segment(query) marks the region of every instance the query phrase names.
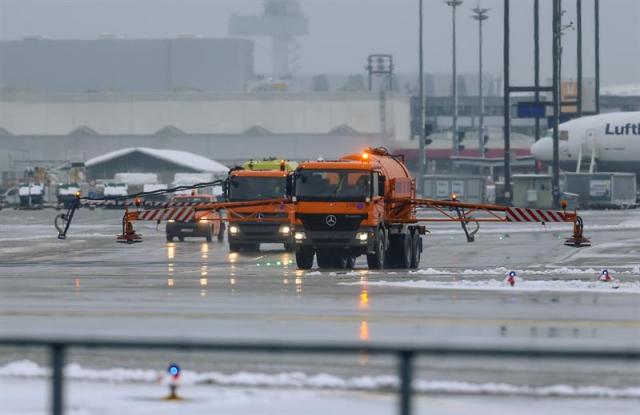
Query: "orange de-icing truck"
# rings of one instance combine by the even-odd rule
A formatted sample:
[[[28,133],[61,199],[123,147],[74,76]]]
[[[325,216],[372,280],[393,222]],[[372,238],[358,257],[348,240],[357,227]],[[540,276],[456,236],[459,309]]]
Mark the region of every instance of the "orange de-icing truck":
[[[363,154],[347,155],[338,160],[324,161],[312,161],[300,163],[293,174],[292,199],[295,205],[292,221],[294,239],[296,244],[296,265],[301,269],[311,269],[315,257],[320,268],[352,268],[357,257],[365,254],[370,269],[395,267],[400,268],[418,268],[422,251],[422,236],[426,228],[417,224],[415,212],[416,184],[401,156],[391,155],[385,148],[367,149]]]
[[[284,244],[285,250],[292,251],[294,247],[290,224],[290,215],[291,205],[284,203],[267,203],[259,205],[240,207],[230,207],[226,210],[229,223],[228,232],[229,248],[231,252],[248,251],[258,251],[261,243],[275,243]],[[252,160],[243,164],[243,166],[231,170],[226,185],[226,194],[228,202],[237,203],[286,199],[289,173],[297,164],[283,160],[268,159],[259,161]]]

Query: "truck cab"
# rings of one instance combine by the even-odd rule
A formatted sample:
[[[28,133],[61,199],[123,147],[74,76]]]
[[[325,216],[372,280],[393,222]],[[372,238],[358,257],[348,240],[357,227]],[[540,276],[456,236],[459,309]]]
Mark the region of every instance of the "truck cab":
[[[228,233],[229,248],[231,252],[248,251],[258,251],[261,243],[278,243],[284,245],[285,250],[293,250],[295,246],[290,224],[290,210],[286,204],[269,204],[260,206],[229,208],[225,211],[229,222]],[[291,162],[267,160],[262,162],[251,161],[244,164],[241,168],[237,168],[230,171],[226,186],[226,197],[229,202],[240,202],[276,199],[284,200],[287,196],[287,184],[290,171],[297,165]]]
[[[422,247],[421,235],[425,229],[417,225],[414,208],[401,201],[415,199],[415,183],[403,162],[382,149],[370,149],[361,155],[348,155],[339,160],[329,161],[316,161],[301,163],[293,174],[292,200],[295,204],[293,227],[297,266],[302,269],[311,269],[315,255],[319,268],[353,268],[357,256],[366,255],[368,268],[375,269],[388,267],[407,268],[416,268],[419,264]]]

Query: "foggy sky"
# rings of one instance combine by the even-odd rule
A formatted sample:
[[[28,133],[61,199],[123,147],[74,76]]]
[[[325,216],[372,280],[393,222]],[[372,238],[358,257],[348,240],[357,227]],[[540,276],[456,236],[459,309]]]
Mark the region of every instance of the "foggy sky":
[[[0,0],[0,36],[3,40],[16,39],[31,35],[42,35],[53,39],[94,38],[104,33],[116,34],[126,38],[163,38],[188,33],[210,37],[227,37],[227,20],[232,13],[244,14],[261,13],[262,0]],[[393,53],[397,71],[403,73],[417,73],[417,0],[301,0],[302,7],[310,22],[310,36],[299,38],[302,72],[307,73],[363,73],[366,56],[371,53]],[[603,86],[640,82],[640,0],[601,0],[601,71]],[[425,72],[450,73],[451,63],[451,9],[440,0],[425,0]],[[532,83],[533,69],[532,0],[512,0],[512,83]],[[466,0],[458,10],[458,63],[460,72],[477,72],[477,24],[470,16],[478,1]],[[480,0],[481,6],[490,8],[490,18],[485,23],[485,70],[499,76],[502,71],[502,0]],[[550,77],[551,25],[551,0],[541,0],[542,81]],[[593,0],[583,0],[584,75],[593,75]],[[575,31],[568,30],[563,38],[564,52],[563,77],[575,78]],[[271,68],[270,43],[267,39],[256,39],[256,72],[268,74]],[[575,20],[575,0],[564,0],[564,23]]]

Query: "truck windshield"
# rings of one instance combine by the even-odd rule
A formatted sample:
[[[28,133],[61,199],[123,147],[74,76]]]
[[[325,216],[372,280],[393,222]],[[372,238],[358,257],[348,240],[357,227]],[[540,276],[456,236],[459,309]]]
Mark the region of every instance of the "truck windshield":
[[[371,172],[360,170],[300,170],[297,175],[296,180],[296,197],[300,200],[328,200],[351,201],[362,201],[371,196]]]
[[[261,177],[239,176],[233,176],[229,182],[229,201],[236,201],[262,200],[271,199],[280,199],[285,197],[286,191],[286,177]]]

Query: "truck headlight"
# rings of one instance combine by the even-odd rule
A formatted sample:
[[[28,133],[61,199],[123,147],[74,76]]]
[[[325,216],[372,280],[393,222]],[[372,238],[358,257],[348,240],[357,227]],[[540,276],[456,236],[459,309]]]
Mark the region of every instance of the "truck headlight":
[[[301,241],[305,239],[306,239],[306,234],[303,232],[296,232],[294,235],[294,239],[297,241]]]
[[[175,223],[175,220],[174,219],[170,219],[169,221],[168,219],[168,223]]]
[[[280,227],[280,233],[283,234],[287,235],[289,234],[291,230],[290,226],[286,225],[284,225]]]
[[[239,230],[238,226],[234,225],[231,225],[229,228],[229,233],[233,235],[237,234],[239,231]]]
[[[363,242],[368,240],[368,233],[366,232],[359,232],[357,233],[356,234],[356,239]]]

